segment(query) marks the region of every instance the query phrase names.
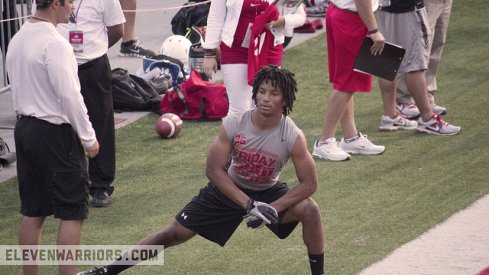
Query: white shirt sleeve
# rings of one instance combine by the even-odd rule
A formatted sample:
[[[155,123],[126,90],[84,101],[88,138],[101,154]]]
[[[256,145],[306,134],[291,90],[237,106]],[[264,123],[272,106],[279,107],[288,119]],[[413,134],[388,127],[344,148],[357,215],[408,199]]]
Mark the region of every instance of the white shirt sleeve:
[[[214,49],[219,47],[221,40],[221,35],[224,24],[226,17],[227,11],[226,0],[213,0],[211,4],[208,16],[206,33],[204,46],[203,47],[207,49]]]
[[[306,16],[305,9],[303,4],[301,4],[293,14],[288,13],[284,14],[285,22],[284,31],[284,35],[288,37],[292,36],[295,28],[302,26],[306,21]]]
[[[63,40],[64,43],[52,43],[46,56],[46,69],[55,94],[70,123],[78,135],[84,147],[89,149],[96,141],[95,132],[89,120],[86,107],[80,91],[81,90],[77,72],[78,67],[71,47],[68,42]]]

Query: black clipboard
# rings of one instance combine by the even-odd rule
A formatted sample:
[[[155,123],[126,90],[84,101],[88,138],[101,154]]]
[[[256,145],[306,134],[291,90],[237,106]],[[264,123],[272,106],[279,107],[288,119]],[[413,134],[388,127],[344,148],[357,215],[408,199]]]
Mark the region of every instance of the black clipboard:
[[[394,80],[398,71],[400,65],[405,54],[405,49],[397,45],[391,43],[385,42],[384,48],[381,55],[374,55],[369,51],[373,43],[371,38],[367,36],[364,40],[358,53],[354,63],[353,68],[356,71],[377,76],[392,81]]]

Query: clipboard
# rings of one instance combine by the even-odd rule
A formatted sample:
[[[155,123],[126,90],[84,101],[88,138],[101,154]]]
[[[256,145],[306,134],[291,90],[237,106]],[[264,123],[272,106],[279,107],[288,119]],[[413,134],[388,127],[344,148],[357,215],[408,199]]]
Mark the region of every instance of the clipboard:
[[[392,81],[394,80],[406,51],[405,49],[400,46],[387,42],[386,41],[381,55],[374,55],[369,51],[373,43],[371,38],[367,36],[363,41],[354,63],[353,68],[355,71],[372,75]]]

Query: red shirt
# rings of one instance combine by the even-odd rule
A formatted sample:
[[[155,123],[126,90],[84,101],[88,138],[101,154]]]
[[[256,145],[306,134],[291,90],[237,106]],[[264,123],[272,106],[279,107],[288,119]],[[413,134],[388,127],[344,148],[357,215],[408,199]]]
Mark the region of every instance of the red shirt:
[[[250,24],[252,24],[256,16],[262,13],[269,5],[268,1],[264,0],[244,0],[239,20],[233,41],[232,47],[229,47],[222,42],[220,46],[221,52],[221,64],[248,64],[248,48],[242,47],[243,41]],[[268,50],[267,60],[269,64],[278,65],[282,65],[282,57],[283,49],[282,45],[273,46],[273,38],[271,38],[267,46]],[[268,29],[266,35],[273,37],[273,35]]]

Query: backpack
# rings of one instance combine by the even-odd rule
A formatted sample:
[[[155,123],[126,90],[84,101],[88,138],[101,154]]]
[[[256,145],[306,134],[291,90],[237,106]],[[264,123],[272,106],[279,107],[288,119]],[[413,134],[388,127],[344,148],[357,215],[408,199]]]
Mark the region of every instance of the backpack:
[[[161,114],[159,107],[162,97],[159,93],[143,79],[137,76],[128,73],[127,70],[121,68],[112,69],[112,81],[113,105],[115,110],[124,111],[128,110],[131,111],[152,111]]]
[[[201,76],[196,70],[192,70],[189,79],[179,85],[175,86],[163,96],[160,106],[161,110],[165,113],[174,113],[183,119],[194,120],[217,120],[226,116],[229,108],[229,102],[226,90],[223,84],[215,83],[202,80]]]
[[[194,0],[196,1],[190,1],[183,6],[175,15],[171,20],[172,32],[176,35],[182,35],[189,39],[191,32],[192,26],[205,26],[207,23],[207,18],[209,11],[210,3],[194,5],[189,7],[185,7],[191,4],[195,4],[202,1]],[[192,43],[196,43],[193,40]]]

